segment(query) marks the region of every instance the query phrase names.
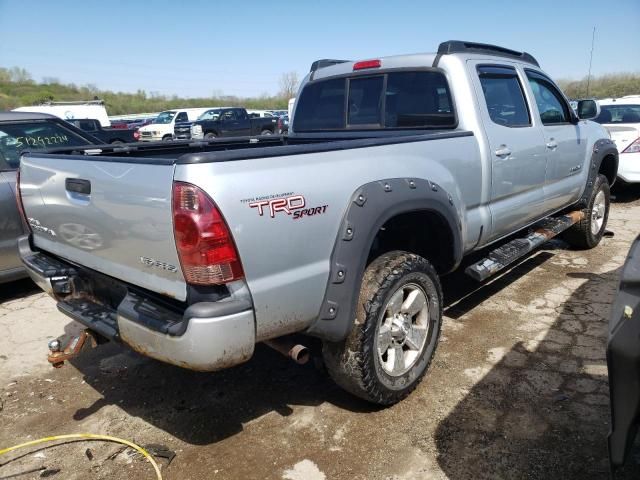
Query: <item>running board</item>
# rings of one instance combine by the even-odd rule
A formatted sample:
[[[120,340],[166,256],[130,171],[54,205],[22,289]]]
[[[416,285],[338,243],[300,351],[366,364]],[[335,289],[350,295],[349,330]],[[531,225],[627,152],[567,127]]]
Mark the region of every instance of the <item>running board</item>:
[[[532,227],[533,231],[523,238],[517,238],[491,251],[488,256],[476,263],[466,268],[465,273],[469,276],[478,281],[483,281],[502,270],[557,235],[570,227],[584,218],[584,213],[581,211],[573,211],[564,215],[547,218],[539,222]]]

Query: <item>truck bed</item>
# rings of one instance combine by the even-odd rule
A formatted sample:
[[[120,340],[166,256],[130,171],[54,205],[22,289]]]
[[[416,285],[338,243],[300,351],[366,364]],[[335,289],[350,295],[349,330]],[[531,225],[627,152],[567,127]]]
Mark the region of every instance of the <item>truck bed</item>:
[[[71,159],[79,156],[86,159],[85,155],[90,155],[93,161],[118,162],[128,162],[134,157],[136,163],[167,165],[192,164],[230,161],[341,150],[362,148],[375,146],[472,136],[472,131],[456,129],[451,130],[417,131],[378,131],[369,133],[357,132],[343,132],[328,134],[317,134],[291,137],[281,136],[259,137],[249,136],[230,139],[216,139],[212,141],[191,141],[155,142],[124,145],[105,145],[97,147],[52,149],[48,151],[49,156],[63,154]]]

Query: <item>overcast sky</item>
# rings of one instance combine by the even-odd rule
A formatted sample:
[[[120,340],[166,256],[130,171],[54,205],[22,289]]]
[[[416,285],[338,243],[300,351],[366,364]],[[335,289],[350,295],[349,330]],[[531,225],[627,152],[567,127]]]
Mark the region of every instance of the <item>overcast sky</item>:
[[[532,53],[547,72],[556,78],[583,78],[588,70],[592,30],[596,26],[593,73],[597,75],[611,72],[640,71],[640,0],[520,1],[377,1],[269,1],[243,0],[239,1],[37,0],[0,0],[0,67],[25,67],[38,82],[44,77],[54,77],[65,83],[94,84],[102,89],[153,92],[190,97],[224,93],[243,96],[277,93],[280,74],[294,70],[302,77],[315,59],[323,58],[366,59],[385,55],[435,51],[442,40],[457,39],[491,43]]]

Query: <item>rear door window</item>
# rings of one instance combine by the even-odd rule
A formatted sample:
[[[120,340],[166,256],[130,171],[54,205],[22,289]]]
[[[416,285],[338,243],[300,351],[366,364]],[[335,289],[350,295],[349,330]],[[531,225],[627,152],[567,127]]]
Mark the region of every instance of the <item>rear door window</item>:
[[[489,116],[494,123],[507,127],[522,127],[531,126],[531,121],[525,97],[515,68],[506,66],[480,65],[477,69]]]
[[[339,78],[309,83],[303,90],[296,108],[295,129],[299,132],[343,129],[418,128],[454,128],[457,124],[452,98],[446,78],[441,71],[422,71],[390,72],[372,76],[356,76],[349,79]]]
[[[90,142],[55,122],[17,122],[12,124],[6,123],[0,123],[0,169],[18,169],[20,156],[25,150],[42,150],[53,148],[90,145]]]

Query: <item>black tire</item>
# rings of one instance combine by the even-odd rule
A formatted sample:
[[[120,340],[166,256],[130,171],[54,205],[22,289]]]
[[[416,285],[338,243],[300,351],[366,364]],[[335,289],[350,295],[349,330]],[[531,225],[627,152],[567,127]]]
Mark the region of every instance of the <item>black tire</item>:
[[[610,204],[610,189],[608,181],[604,175],[600,174],[596,178],[586,206],[582,211],[584,212],[584,219],[575,224],[563,233],[563,239],[572,246],[578,249],[591,249],[598,245],[601,240],[606,229]],[[597,198],[600,205],[600,198],[604,201],[603,208],[594,208]],[[600,220],[602,220],[601,224],[599,225]]]
[[[261,135],[272,135],[273,133],[272,131],[268,130],[264,129],[266,130],[262,130]]]
[[[162,139],[162,141],[166,142],[168,141],[172,141],[173,139],[172,135],[165,135]]]
[[[116,139],[111,142],[112,145],[119,145],[125,143],[121,140]]]
[[[212,140],[218,137],[217,136],[215,133],[211,132],[207,132],[204,136],[204,139],[207,140]]]
[[[367,267],[364,274],[357,306],[355,323],[348,337],[343,342],[323,342],[323,356],[328,372],[337,384],[349,392],[372,403],[383,405],[392,405],[403,399],[413,391],[426,372],[434,355],[440,333],[442,314],[442,294],[439,278],[433,266],[423,257],[403,251],[394,251],[381,255]],[[414,360],[406,367],[404,357],[401,364],[409,370],[389,374],[387,362],[395,363],[390,354],[391,349],[411,350],[409,340],[413,334],[399,328],[394,332],[388,329],[389,349],[379,355],[378,346],[383,336],[381,331],[391,317],[393,299],[400,291],[403,309],[408,299],[404,300],[405,289],[414,289],[409,292],[421,291],[427,300],[427,310],[415,315],[429,322],[420,328],[425,331],[420,350],[416,349]],[[412,333],[419,321],[400,313],[400,321],[408,318]],[[393,335],[405,333],[405,344],[398,347],[399,340]]]

